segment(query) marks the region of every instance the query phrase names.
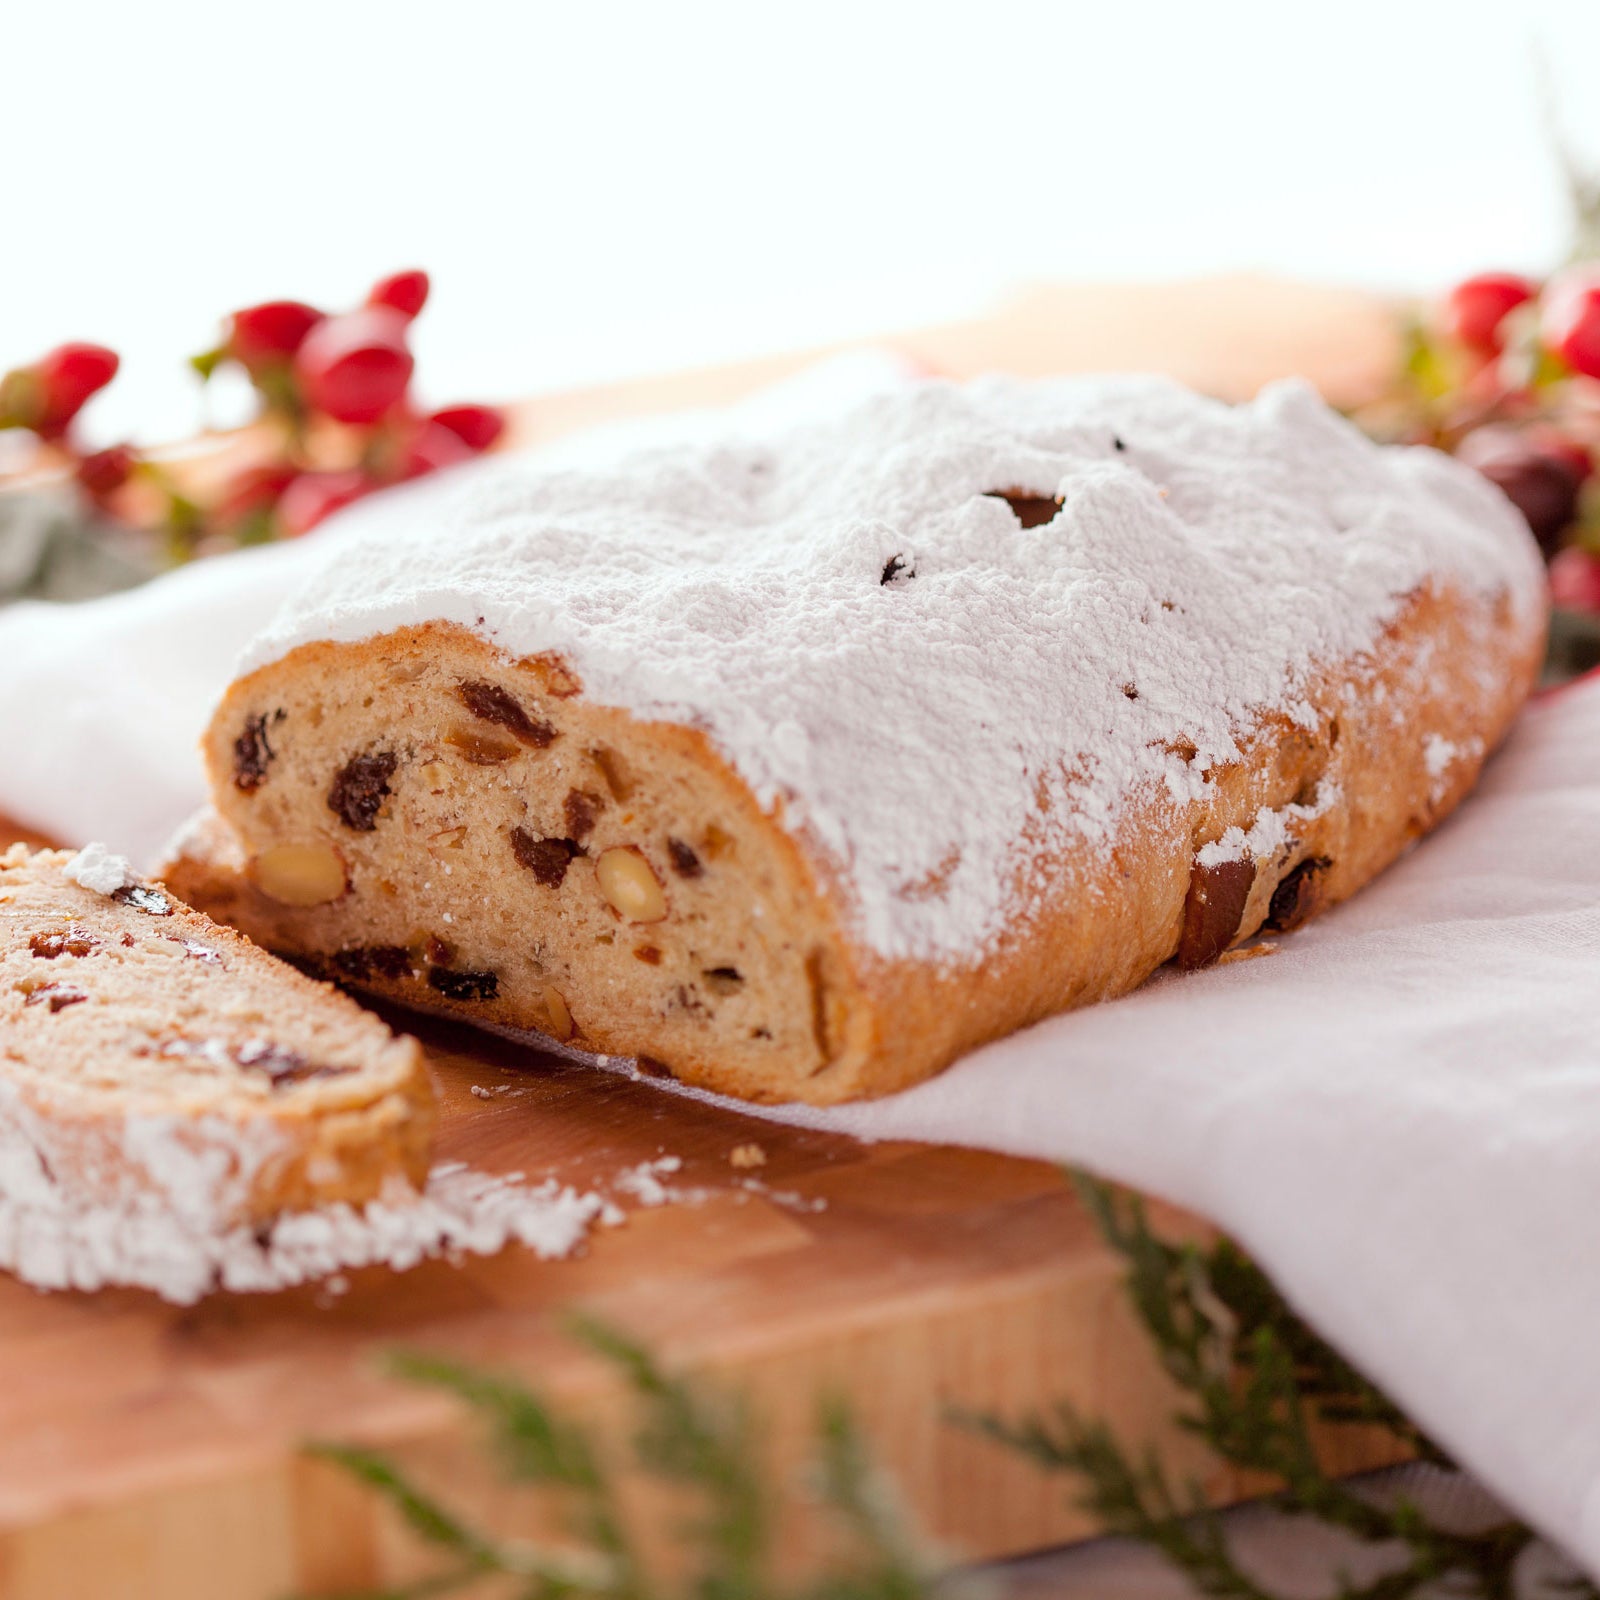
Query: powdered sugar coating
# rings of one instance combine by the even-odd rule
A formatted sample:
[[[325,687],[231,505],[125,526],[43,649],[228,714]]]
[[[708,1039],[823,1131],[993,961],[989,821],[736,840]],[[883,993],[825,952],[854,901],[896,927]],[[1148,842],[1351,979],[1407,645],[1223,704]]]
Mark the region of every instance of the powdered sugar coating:
[[[464,624],[515,656],[557,650],[577,669],[589,698],[703,729],[762,800],[841,869],[855,935],[885,956],[973,962],[1013,915],[1018,854],[1041,825],[1107,843],[1129,801],[1155,783],[1180,803],[1200,794],[1206,767],[1238,757],[1237,734],[1265,708],[1298,713],[1297,689],[1312,668],[1370,647],[1407,593],[1438,577],[1485,595],[1504,591],[1528,625],[1542,604],[1539,560],[1517,513],[1476,474],[1433,451],[1377,448],[1299,383],[1274,385],[1248,406],[1227,407],[1155,378],[912,384],[830,422],[767,438],[747,428],[702,445],[633,455],[604,470],[543,470],[536,461],[497,463],[415,496],[397,495],[351,514],[326,563],[246,655],[247,670],[314,639],[355,640],[430,619]],[[1052,521],[1026,528],[997,490],[1063,501]],[[1183,740],[1196,749],[1188,763],[1166,748]]]

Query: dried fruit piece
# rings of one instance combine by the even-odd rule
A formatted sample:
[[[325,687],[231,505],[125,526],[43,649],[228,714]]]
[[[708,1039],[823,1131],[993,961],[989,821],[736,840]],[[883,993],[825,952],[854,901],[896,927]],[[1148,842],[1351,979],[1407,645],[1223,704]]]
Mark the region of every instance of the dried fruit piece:
[[[268,723],[285,721],[285,714],[281,709],[272,714],[264,713],[248,721],[234,744],[234,786],[242,792],[253,792],[265,782],[269,766],[276,756],[268,737]]]
[[[694,878],[702,875],[703,867],[697,854],[688,844],[674,837],[669,837],[667,842],[669,856],[674,869],[681,877]]]
[[[1249,857],[1206,866],[1196,863],[1192,871],[1177,954],[1178,965],[1184,970],[1193,970],[1214,963],[1236,936],[1255,877],[1257,863]]]
[[[591,791],[570,790],[565,798],[563,808],[570,838],[580,844],[589,836],[603,807],[603,801]]]
[[[1320,908],[1323,898],[1323,879],[1332,864],[1328,858],[1316,857],[1303,861],[1284,877],[1273,892],[1265,926],[1275,932],[1289,932],[1301,926]]]
[[[100,946],[101,941],[87,929],[77,924],[72,924],[60,932],[36,933],[29,939],[29,948],[36,959],[54,960],[64,954],[79,958],[87,956]]]
[[[353,757],[336,775],[327,798],[327,804],[348,828],[360,832],[375,831],[377,816],[383,800],[391,793],[389,781],[398,766],[398,757],[393,752],[373,752]]]
[[[660,921],[667,916],[667,902],[661,883],[641,852],[635,846],[608,848],[596,861],[596,875],[603,897],[621,916],[630,921],[644,923]]]
[[[351,947],[335,952],[332,958],[332,968],[337,975],[349,981],[361,981],[373,975],[393,980],[408,978],[414,975],[410,953],[405,948],[396,946],[377,946],[373,947]]]
[[[558,888],[563,881],[572,858],[581,853],[577,844],[569,838],[541,838],[518,826],[511,829],[510,836],[514,854],[519,864],[531,871],[539,882],[547,887]]]
[[[145,885],[136,883],[125,885],[113,891],[111,898],[116,902],[128,905],[149,915],[164,917],[173,915],[173,907],[169,898],[160,891]]]
[[[315,1079],[347,1074],[357,1069],[350,1067],[315,1064],[302,1054],[266,1040],[250,1040],[236,1047],[232,1053],[239,1066],[265,1073],[275,1091]]]
[[[71,1005],[86,1001],[89,997],[85,991],[64,983],[46,982],[35,985],[26,992],[24,1004],[29,1006],[46,1003],[50,1012],[54,1014]]]
[[[557,730],[549,723],[532,715],[503,687],[481,680],[471,680],[457,683],[457,696],[472,714],[485,722],[504,727],[518,740],[534,748],[546,748],[557,736]]]
[[[485,1000],[495,998],[498,988],[498,975],[492,971],[455,970],[441,966],[430,967],[427,981],[431,987],[446,997],[455,1000]]]
[[[336,850],[325,844],[291,844],[276,845],[255,859],[253,866],[254,881],[263,894],[282,904],[304,908],[328,903],[341,898],[349,887],[344,864]]]
[[[196,960],[208,965],[225,966],[226,964],[220,952],[214,948],[199,941],[186,938],[168,939],[181,949],[185,957]]]
[[[988,491],[986,497],[1004,499],[1024,529],[1042,526],[1052,521],[1062,508],[1063,502],[1057,498],[1029,494],[1015,490]]]

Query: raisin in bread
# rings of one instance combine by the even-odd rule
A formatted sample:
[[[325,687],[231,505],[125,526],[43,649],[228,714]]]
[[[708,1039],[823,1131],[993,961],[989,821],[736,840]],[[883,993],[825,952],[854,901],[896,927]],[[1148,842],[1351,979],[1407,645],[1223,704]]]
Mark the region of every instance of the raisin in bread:
[[[691,1083],[756,1099],[832,1102],[915,1083],[970,1047],[1060,1009],[1128,991],[1168,960],[1200,967],[1263,928],[1285,932],[1352,893],[1431,827],[1465,794],[1532,684],[1546,625],[1541,569],[1525,527],[1497,491],[1437,452],[1379,449],[1294,384],[1232,409],[1157,380],[913,386],[823,427],[632,457],[604,470],[554,472],[516,463],[466,478],[454,505],[400,496],[356,514],[321,572],[252,650],[204,740],[215,808],[167,868],[187,894],[260,939],[360,988],[477,1021],[654,1062]]]
[[[76,855],[15,847],[0,856],[0,1157],[8,1199],[23,1203],[174,1209],[211,1227],[261,1224],[281,1212],[328,1201],[364,1202],[398,1179],[419,1186],[425,1176],[433,1115],[431,1091],[419,1048],[329,986],[308,978],[184,905],[165,886],[132,877],[125,863],[94,845]]]

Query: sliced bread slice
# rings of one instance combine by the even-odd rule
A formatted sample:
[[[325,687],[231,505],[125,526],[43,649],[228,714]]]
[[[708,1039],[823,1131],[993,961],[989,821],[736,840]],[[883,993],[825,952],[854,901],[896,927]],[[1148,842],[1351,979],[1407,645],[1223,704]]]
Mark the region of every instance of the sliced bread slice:
[[[138,879],[121,859],[95,845],[75,854],[15,847],[0,855],[0,1195],[23,1206],[170,1211],[204,1227],[259,1226],[281,1213],[339,1200],[360,1205],[398,1180],[418,1187],[425,1180],[433,1122],[433,1095],[420,1048],[333,988],[305,976],[184,904],[161,884]]]

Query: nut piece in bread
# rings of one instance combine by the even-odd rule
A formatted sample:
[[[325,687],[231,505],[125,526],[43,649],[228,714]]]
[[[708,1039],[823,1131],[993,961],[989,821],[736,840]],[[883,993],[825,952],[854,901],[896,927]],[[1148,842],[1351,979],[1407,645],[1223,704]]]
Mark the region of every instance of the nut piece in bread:
[[[0,855],[0,1160],[7,1177],[7,1198],[21,1204],[175,1212],[205,1227],[260,1226],[281,1213],[337,1200],[361,1205],[398,1180],[420,1188],[426,1176],[434,1114],[432,1094],[420,1048],[326,984],[310,979],[184,904],[169,887],[132,876],[124,862],[94,846],[78,854],[16,847]]]

